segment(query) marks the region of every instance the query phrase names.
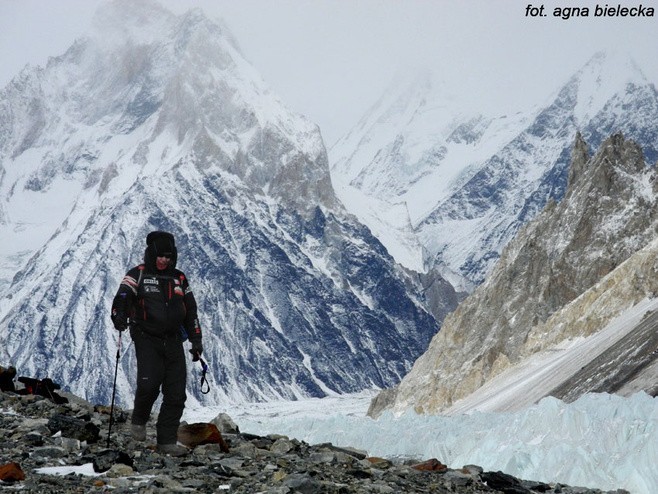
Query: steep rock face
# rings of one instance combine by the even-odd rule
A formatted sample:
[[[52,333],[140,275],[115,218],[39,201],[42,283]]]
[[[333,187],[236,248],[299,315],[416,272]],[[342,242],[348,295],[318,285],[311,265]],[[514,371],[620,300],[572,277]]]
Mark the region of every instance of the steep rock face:
[[[42,68],[25,70],[0,93],[0,189],[3,199],[2,237],[12,239],[3,244],[0,258],[8,295],[0,300],[0,359],[13,363],[25,375],[49,376],[87,399],[107,403],[111,392],[117,334],[108,318],[111,299],[125,271],[142,260],[146,233],[157,228],[173,232],[179,246],[179,267],[189,276],[199,304],[212,390],[206,401],[253,400],[318,396],[394,384],[404,375],[440,326],[428,311],[421,283],[396,265],[381,244],[339,204],[332,190],[326,152],[317,126],[288,110],[240,55],[229,34],[195,10],[177,18],[151,1],[131,2],[119,0],[98,10],[96,31]],[[135,372],[133,354],[125,337],[119,373],[118,400],[129,405]]]
[[[446,319],[441,332],[434,337],[427,352],[417,361],[397,389],[380,398],[378,408],[392,406],[399,411],[411,406],[422,412],[437,412],[466,396],[513,363],[528,355],[568,338],[586,335],[598,330],[614,313],[601,318],[583,318],[587,312],[573,312],[577,321],[565,321],[555,331],[556,321],[546,322],[549,318],[589,289],[657,236],[656,195],[653,170],[646,166],[640,146],[618,134],[606,140],[592,159],[587,159],[586,145],[579,136],[574,146],[573,159],[567,192],[560,203],[551,202],[536,219],[524,227],[504,251],[491,276]],[[638,296],[650,296],[656,283],[646,283],[631,299],[636,302]],[[583,326],[582,320],[589,320],[591,324]]]

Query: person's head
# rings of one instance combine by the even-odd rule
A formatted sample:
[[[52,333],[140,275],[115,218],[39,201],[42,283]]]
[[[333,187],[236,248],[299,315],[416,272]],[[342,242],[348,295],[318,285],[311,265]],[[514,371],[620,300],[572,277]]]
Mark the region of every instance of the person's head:
[[[145,253],[145,263],[150,269],[154,269],[159,271],[163,271],[176,266],[177,256],[177,251],[174,238],[172,234],[164,231],[155,231],[148,234],[146,239],[147,247]]]

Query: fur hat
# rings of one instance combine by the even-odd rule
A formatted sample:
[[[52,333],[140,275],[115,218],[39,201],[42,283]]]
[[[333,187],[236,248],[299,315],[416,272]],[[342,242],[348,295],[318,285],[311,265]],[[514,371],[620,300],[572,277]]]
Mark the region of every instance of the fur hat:
[[[146,240],[147,246],[144,259],[147,266],[151,268],[155,268],[155,261],[157,257],[165,256],[170,257],[172,261],[170,267],[175,267],[177,259],[177,251],[174,237],[171,233],[163,231],[153,231],[148,234]]]
[[[147,237],[147,246],[151,246],[154,250],[153,252],[157,257],[164,256],[172,257],[175,249],[175,242],[173,237],[174,236],[166,232],[156,231],[158,232],[151,232]]]

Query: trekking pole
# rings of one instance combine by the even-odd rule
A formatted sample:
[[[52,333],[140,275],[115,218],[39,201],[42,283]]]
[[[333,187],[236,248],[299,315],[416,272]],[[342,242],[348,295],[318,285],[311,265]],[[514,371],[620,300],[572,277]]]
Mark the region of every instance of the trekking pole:
[[[110,417],[108,432],[107,444],[107,448],[110,449],[110,444],[111,430],[113,422],[113,412],[115,400],[117,378],[121,346],[121,336],[123,331],[119,331],[118,346],[116,356],[116,362],[114,378],[113,390],[111,402]]]

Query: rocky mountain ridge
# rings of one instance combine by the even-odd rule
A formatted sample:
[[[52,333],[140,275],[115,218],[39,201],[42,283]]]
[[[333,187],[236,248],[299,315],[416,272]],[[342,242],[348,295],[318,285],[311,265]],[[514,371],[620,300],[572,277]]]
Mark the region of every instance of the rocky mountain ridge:
[[[433,339],[427,352],[420,358],[398,387],[381,395],[371,411],[375,415],[388,406],[400,411],[412,407],[418,411],[433,413],[443,410],[475,391],[502,371],[530,356],[571,338],[588,336],[600,330],[614,317],[643,299],[656,297],[655,239],[657,232],[655,170],[645,164],[641,147],[617,133],[606,140],[591,159],[585,143],[579,135],[574,143],[567,191],[560,202],[553,201],[509,243],[487,281],[475,290],[444,322],[443,328]],[[652,370],[652,356],[650,348],[640,368]],[[580,394],[593,389],[580,387]]]

